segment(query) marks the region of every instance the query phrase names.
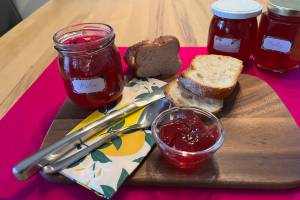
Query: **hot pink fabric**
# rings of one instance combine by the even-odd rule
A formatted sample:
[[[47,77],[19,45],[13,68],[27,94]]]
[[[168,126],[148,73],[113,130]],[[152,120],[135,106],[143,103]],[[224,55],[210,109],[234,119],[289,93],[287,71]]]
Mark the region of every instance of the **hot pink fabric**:
[[[57,184],[48,182],[38,175],[26,181],[18,181],[13,175],[11,171],[13,166],[26,157],[38,150],[41,143],[52,121],[66,97],[62,82],[59,74],[56,60],[54,60],[37,80],[25,93],[3,118],[0,122],[0,130],[2,141],[0,145],[1,154],[0,163],[0,199],[14,199],[18,200],[22,199],[39,200],[62,199],[67,200],[71,199],[75,200],[84,199],[98,199],[98,196],[78,185],[69,185]],[[140,188],[136,187],[123,186],[120,190],[114,197],[114,199],[139,199],[143,200],[150,199],[164,199],[168,200],[181,199],[186,199],[205,200],[209,199],[222,200],[251,200],[276,199],[281,200],[285,199],[293,200],[300,199],[300,189],[278,190],[274,191],[268,190],[249,190],[227,189],[207,189],[193,188],[187,185],[186,188],[158,187],[144,187]],[[273,88],[283,101],[298,124],[300,124],[300,70],[296,70],[284,75],[280,75],[259,70],[249,64],[245,69],[244,73],[250,74],[258,77],[264,80]],[[196,54],[206,54],[206,48],[182,48],[180,53],[185,69]],[[120,48],[122,56],[126,49]]]

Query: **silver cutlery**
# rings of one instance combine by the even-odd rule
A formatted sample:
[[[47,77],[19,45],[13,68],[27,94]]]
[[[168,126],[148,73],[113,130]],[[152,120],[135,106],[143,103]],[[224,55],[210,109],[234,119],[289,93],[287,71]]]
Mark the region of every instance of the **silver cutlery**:
[[[151,103],[155,101],[164,97],[163,88],[159,88],[161,89],[156,90],[148,95],[133,102],[127,106],[119,110],[112,112],[103,118],[91,123],[84,127],[78,130],[73,133],[68,135],[54,143],[40,150],[22,161],[13,168],[13,174],[20,180],[24,180],[30,177],[40,170],[40,169],[48,164],[50,164],[62,157],[71,150],[75,148],[75,145],[82,142],[86,140],[96,133],[105,129],[112,125],[126,116]]]
[[[90,153],[90,152],[99,147],[108,141],[114,138],[118,135],[125,133],[131,132],[136,130],[149,128],[157,115],[161,112],[169,108],[170,108],[171,104],[166,98],[163,98],[152,103],[146,107],[140,116],[137,123],[131,126],[122,128],[122,129],[114,131],[110,133],[106,136],[98,141],[94,143],[74,154],[66,158],[45,166],[42,169],[42,173],[48,174],[52,174],[57,172],[67,167],[73,163],[84,157]]]

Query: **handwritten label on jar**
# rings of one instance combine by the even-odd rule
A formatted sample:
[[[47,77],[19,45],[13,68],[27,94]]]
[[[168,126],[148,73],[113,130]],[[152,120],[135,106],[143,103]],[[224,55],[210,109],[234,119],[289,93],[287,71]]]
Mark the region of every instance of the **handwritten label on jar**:
[[[262,48],[266,50],[270,50],[285,53],[289,53],[292,46],[292,43],[290,41],[281,39],[268,36],[265,36],[263,41]]]
[[[226,38],[215,35],[214,38],[214,43],[213,48],[216,50],[224,52],[236,53],[239,52],[240,46],[240,40],[238,39],[230,38]]]
[[[93,93],[102,91],[105,87],[105,80],[102,78],[95,78],[97,79],[93,79],[85,80],[75,79],[72,81],[73,89],[75,93],[82,94]]]

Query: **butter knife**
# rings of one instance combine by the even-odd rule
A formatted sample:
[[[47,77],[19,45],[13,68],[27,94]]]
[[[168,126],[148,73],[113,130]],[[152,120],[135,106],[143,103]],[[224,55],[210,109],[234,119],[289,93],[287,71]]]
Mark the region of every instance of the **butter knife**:
[[[103,118],[91,123],[84,127],[78,130],[71,134],[67,135],[63,138],[52,144],[40,150],[29,157],[23,160],[15,166],[12,170],[17,179],[22,180],[26,180],[37,172],[43,167],[57,160],[75,147],[75,145],[84,141],[85,141],[93,135],[100,131],[104,130],[116,122],[124,118],[128,115],[149,104],[155,101],[164,97],[163,88],[161,88],[156,90],[148,95],[142,98],[138,99],[131,103],[127,106],[119,110],[114,111],[109,114]]]

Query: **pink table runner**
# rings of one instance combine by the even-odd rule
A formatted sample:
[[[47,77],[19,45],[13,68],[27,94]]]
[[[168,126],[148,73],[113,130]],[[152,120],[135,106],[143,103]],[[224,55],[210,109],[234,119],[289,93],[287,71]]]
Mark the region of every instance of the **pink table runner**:
[[[11,171],[12,167],[19,161],[39,149],[39,147],[52,121],[66,97],[62,82],[60,79],[56,60],[54,60],[43,73],[10,110],[0,122],[0,131],[2,139],[0,147],[1,156],[0,163],[0,199],[28,199],[32,200],[39,199],[62,199],[66,200],[73,199],[99,199],[96,195],[78,185],[67,185],[50,183],[45,180],[39,175],[33,177],[29,180],[21,182],[16,180]],[[114,199],[184,199],[193,199],[197,200],[208,199],[224,199],[236,200],[234,199],[256,200],[269,198],[272,199],[286,199],[293,200],[300,199],[300,188],[296,189],[282,190],[244,190],[222,189],[208,189],[192,188],[188,186],[184,188],[158,187],[145,187],[139,188],[135,187],[123,186],[120,190],[114,197]],[[244,73],[254,75],[266,81],[275,90],[287,107],[297,123],[300,125],[300,70],[296,70],[284,75],[271,73],[259,70],[250,64],[244,69]],[[206,48],[200,48],[196,47],[190,48],[181,48],[180,53],[185,69],[196,54],[206,54]],[[120,48],[120,53],[124,56],[125,48]]]

